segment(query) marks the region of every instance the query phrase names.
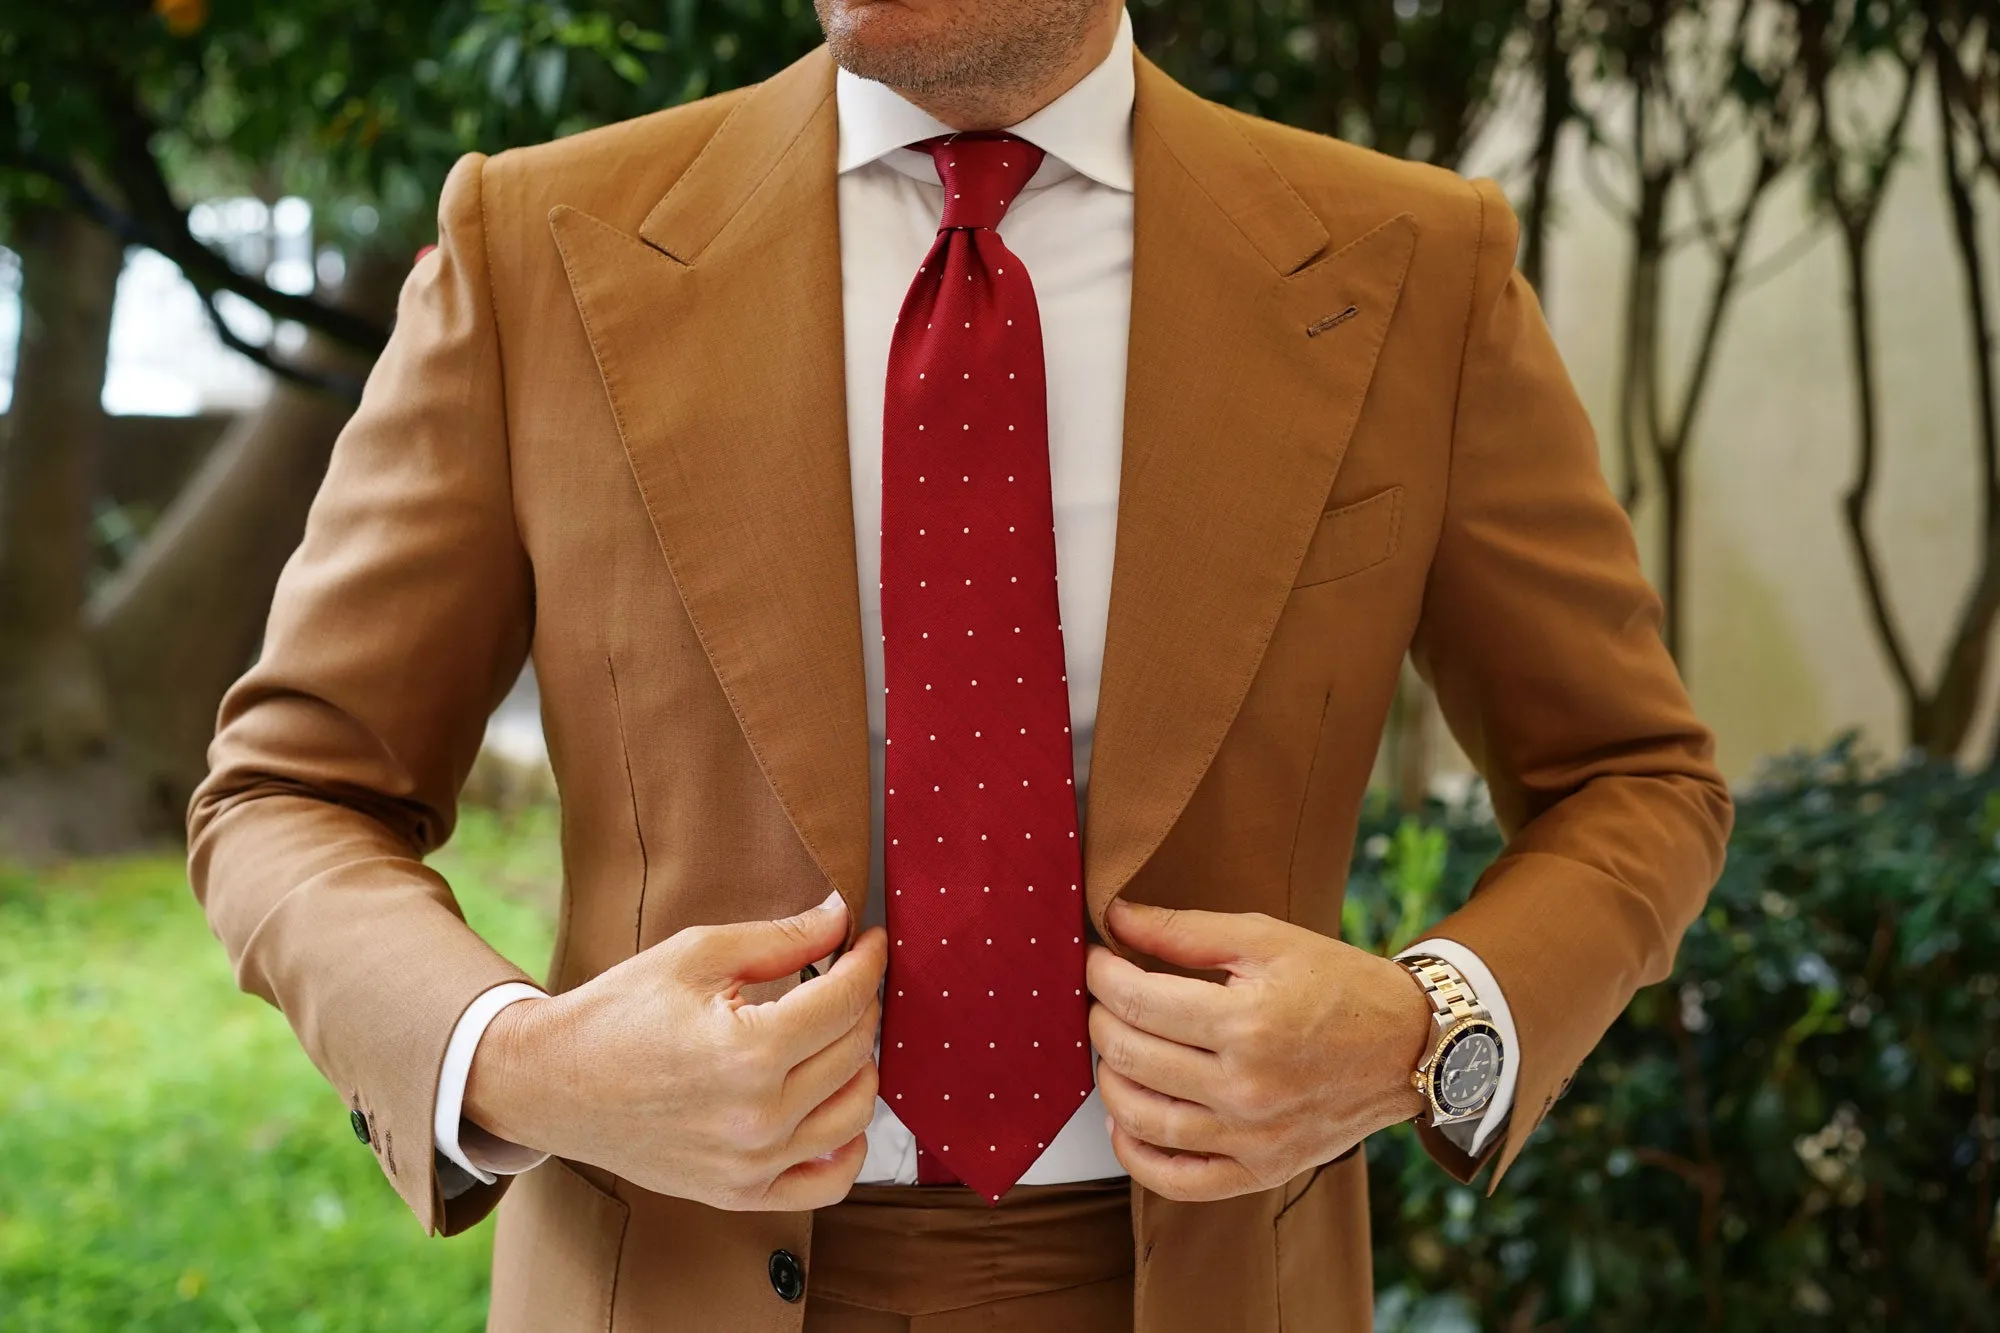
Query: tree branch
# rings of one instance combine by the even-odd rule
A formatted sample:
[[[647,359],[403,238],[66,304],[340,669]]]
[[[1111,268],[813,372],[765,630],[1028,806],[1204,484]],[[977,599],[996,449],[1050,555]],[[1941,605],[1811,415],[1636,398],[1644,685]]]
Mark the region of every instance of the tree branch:
[[[176,201],[150,145],[156,130],[125,89],[102,79],[104,105],[113,127],[111,168],[125,190],[132,215],[152,238],[147,243],[174,262],[206,300],[225,290],[253,303],[276,319],[296,322],[372,359],[387,344],[387,330],[378,323],[306,297],[276,291],[263,280],[243,274],[192,235],[186,211]]]

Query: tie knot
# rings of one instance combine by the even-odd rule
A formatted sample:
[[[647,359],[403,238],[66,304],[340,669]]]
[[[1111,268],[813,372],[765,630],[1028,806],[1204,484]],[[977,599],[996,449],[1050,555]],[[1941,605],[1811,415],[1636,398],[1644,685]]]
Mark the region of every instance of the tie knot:
[[[944,189],[944,206],[940,229],[996,227],[1017,195],[1038,168],[1045,154],[1040,148],[1012,134],[993,130],[939,136],[912,146],[930,151]]]

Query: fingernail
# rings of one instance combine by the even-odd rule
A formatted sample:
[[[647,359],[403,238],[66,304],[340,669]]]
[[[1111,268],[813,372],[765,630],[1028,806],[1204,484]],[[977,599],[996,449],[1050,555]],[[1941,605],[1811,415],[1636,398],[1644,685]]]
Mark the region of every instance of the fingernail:
[[[842,904],[843,900],[840,891],[836,889],[815,909],[825,911],[830,910]]]

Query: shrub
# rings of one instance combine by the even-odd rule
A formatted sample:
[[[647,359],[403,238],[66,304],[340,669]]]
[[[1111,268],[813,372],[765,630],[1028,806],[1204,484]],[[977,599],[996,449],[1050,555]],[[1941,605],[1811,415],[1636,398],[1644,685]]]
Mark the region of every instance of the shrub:
[[[1875,770],[1848,740],[1823,754],[1785,756],[1739,797],[1738,822],[1722,883],[1681,945],[1673,978],[1640,994],[1576,1077],[1494,1197],[1458,1185],[1429,1163],[1405,1128],[1369,1142],[1380,1328],[1993,1330],[2000,1257],[2000,1097],[2000,781],[1931,765]],[[1498,846],[1498,835],[1477,808],[1434,809],[1406,821],[1376,807],[1365,822],[1346,925],[1355,942],[1392,948],[1460,901]]]

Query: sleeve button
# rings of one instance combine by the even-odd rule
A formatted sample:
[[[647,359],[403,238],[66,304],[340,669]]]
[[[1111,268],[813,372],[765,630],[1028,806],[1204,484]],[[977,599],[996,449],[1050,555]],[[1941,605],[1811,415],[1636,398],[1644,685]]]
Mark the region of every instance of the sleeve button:
[[[360,1109],[353,1109],[350,1114],[349,1122],[357,1139],[364,1144],[372,1144],[370,1125],[367,1117]]]
[[[805,1277],[803,1268],[796,1257],[788,1250],[778,1249],[770,1255],[768,1263],[768,1276],[774,1290],[786,1302],[798,1302],[804,1293]]]

